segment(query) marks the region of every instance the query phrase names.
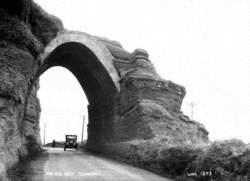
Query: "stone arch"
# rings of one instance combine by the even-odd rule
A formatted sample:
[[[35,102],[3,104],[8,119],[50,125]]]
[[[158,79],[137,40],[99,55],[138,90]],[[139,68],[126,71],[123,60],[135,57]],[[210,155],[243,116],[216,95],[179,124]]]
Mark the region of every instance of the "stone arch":
[[[120,92],[119,81],[119,77],[112,63],[112,56],[107,49],[97,42],[83,35],[83,36],[68,34],[68,36],[64,34],[59,36],[50,43],[41,56],[42,61],[33,79],[32,84],[48,69],[55,66],[61,66],[72,72],[77,79],[84,91],[89,102],[88,109],[89,118],[88,131],[88,145],[93,150],[98,150],[99,145],[102,145],[103,142],[107,142],[113,139],[114,135],[113,125],[114,113],[114,103],[116,95]]]
[[[66,31],[68,32],[65,32],[59,33],[57,37],[50,42],[50,43],[45,49],[44,53],[41,54],[41,59],[45,64],[44,60],[45,61],[51,52],[61,45],[68,43],[78,43],[85,46],[87,48],[92,52],[107,71],[109,75],[113,81],[118,91],[120,90],[119,81],[119,76],[116,69],[113,64],[113,59],[114,59],[110,51],[105,45],[105,44],[99,41],[96,38],[85,33]]]
[[[44,53],[40,54],[40,63],[32,81],[30,88],[30,93],[34,84],[41,74],[53,66],[61,66],[66,68],[73,73],[78,80],[84,91],[89,102],[88,108],[89,116],[87,149],[100,152],[119,152],[120,144],[130,145],[130,141],[139,140],[152,140],[165,137],[169,143],[178,140],[185,142],[197,142],[202,141],[207,138],[207,133],[200,124],[190,121],[181,111],[181,107],[182,101],[185,95],[185,88],[170,81],[163,80],[157,73],[153,65],[149,59],[149,55],[145,50],[137,49],[132,53],[127,52],[118,42],[108,40],[104,38],[92,36],[85,33],[64,31],[59,33],[57,37],[46,47]],[[175,131],[172,127],[181,127],[180,132]],[[189,134],[191,130],[195,130],[193,134]],[[184,140],[182,135],[186,135]],[[194,135],[203,135],[201,136],[192,136]],[[193,122],[187,125],[186,123]]]
[[[116,84],[112,79],[107,69],[103,65],[98,58],[89,48],[82,44],[77,42],[66,42],[68,43],[61,44],[57,47],[48,55],[43,63],[39,69],[38,74],[35,76],[38,77],[44,72],[48,69],[54,66],[61,66],[66,68],[72,72],[75,76],[84,90],[89,101],[90,105],[95,104],[99,104],[103,101],[114,95],[119,91],[115,84]]]

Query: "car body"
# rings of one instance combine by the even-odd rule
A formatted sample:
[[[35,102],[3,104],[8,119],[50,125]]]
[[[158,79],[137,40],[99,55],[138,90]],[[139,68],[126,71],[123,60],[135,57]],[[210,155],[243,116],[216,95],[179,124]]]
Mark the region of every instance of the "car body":
[[[65,139],[64,150],[65,152],[67,148],[76,149],[78,148],[77,139],[77,135],[65,135]]]

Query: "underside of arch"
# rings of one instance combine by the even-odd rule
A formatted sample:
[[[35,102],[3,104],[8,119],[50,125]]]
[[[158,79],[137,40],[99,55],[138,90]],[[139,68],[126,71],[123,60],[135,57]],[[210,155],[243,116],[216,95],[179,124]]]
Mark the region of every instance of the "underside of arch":
[[[110,97],[114,96],[118,91],[115,85],[108,72],[105,68],[100,61],[92,51],[84,45],[79,43],[73,42],[69,42],[59,46],[54,50],[50,53],[41,66],[41,70],[40,74],[45,71],[49,68],[55,66],[62,66],[66,68],[72,72],[75,76],[84,90],[90,104],[99,104],[106,101]]]

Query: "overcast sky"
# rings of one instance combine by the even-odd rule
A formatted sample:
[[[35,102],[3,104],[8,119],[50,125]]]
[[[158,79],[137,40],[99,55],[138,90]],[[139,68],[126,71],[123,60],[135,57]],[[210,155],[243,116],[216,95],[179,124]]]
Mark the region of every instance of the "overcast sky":
[[[36,0],[44,9],[60,18],[67,29],[77,30],[119,41],[127,50],[132,51],[136,48],[144,48],[149,52],[151,60],[159,73],[164,79],[173,81],[186,87],[187,94],[184,100],[182,109],[187,116],[191,114],[189,103],[194,102],[194,119],[204,124],[210,133],[210,140],[221,139],[238,138],[250,143],[250,13],[250,0],[244,0],[117,0]],[[41,126],[43,130],[43,122],[47,123],[47,136],[49,142],[53,138],[63,140],[67,131],[71,133],[76,132],[80,137],[82,120],[82,115],[86,113],[87,102],[85,96],[78,83],[71,73],[62,68],[53,68],[41,76],[41,88],[39,92],[42,109]]]

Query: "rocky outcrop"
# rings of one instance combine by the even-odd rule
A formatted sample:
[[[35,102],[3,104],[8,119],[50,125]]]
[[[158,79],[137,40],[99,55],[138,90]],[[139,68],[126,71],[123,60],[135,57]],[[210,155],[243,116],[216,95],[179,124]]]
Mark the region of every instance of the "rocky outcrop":
[[[120,120],[117,124],[117,137],[122,140],[126,140],[141,139],[145,140],[155,138],[155,137],[162,138],[166,144],[186,144],[203,143],[208,141],[208,133],[203,125],[191,120],[181,112],[181,104],[186,92],[184,87],[176,84],[170,81],[163,80],[156,72],[154,67],[148,58],[148,54],[145,50],[137,49],[131,54],[127,53],[121,48],[115,51],[113,47],[109,47],[114,57],[116,58],[114,62],[121,77],[120,81],[121,89],[120,93],[119,112]]]
[[[149,59],[148,54],[145,50],[137,49],[132,53],[126,52],[120,45],[110,45],[110,43],[105,43],[114,57],[114,64],[120,77],[120,91],[117,102],[115,104],[117,117],[118,121],[115,121],[115,135],[116,141],[108,143],[104,145],[103,152],[107,155],[115,158],[121,160],[166,176],[168,174],[165,166],[168,159],[164,160],[163,151],[172,150],[171,147],[176,146],[199,145],[209,143],[208,132],[202,124],[192,120],[181,112],[181,105],[186,92],[184,87],[169,81],[163,80],[156,72],[154,67]],[[177,152],[182,149],[176,148]],[[192,156],[192,151],[189,152]]]
[[[36,88],[32,90],[31,94],[29,96],[25,111],[25,113],[22,122],[22,126],[21,131],[26,140],[26,145],[28,152],[32,154],[42,150],[42,145],[40,137],[40,127],[39,122],[40,114],[41,110],[39,101],[37,97],[37,92],[38,88],[36,86]]]
[[[39,119],[40,109],[39,102],[36,96],[37,86],[29,90],[31,80],[39,65],[39,55],[48,42],[53,38],[62,26],[54,17],[52,18],[31,1],[29,0],[5,0],[0,2],[0,86],[0,167],[1,171],[14,165],[21,158],[26,156],[27,154],[41,150],[41,145],[39,129]]]
[[[208,133],[203,125],[190,119],[181,112],[181,104],[186,92],[184,87],[163,79],[158,75],[145,50],[137,49],[131,53],[124,50],[120,43],[103,38],[89,35],[85,33],[64,30],[61,21],[45,12],[36,4],[29,0],[5,0],[0,2],[0,134],[0,169],[12,166],[22,157],[42,150],[39,128],[40,104],[36,94],[39,88],[39,76],[52,66],[64,66],[74,73],[89,99],[89,117],[87,149],[104,153],[111,156],[126,159],[133,163],[134,159],[130,159],[129,153],[142,160],[152,154],[152,148],[159,148],[163,145],[184,144],[196,144],[208,142]],[[157,155],[159,150],[155,149],[153,153]]]

